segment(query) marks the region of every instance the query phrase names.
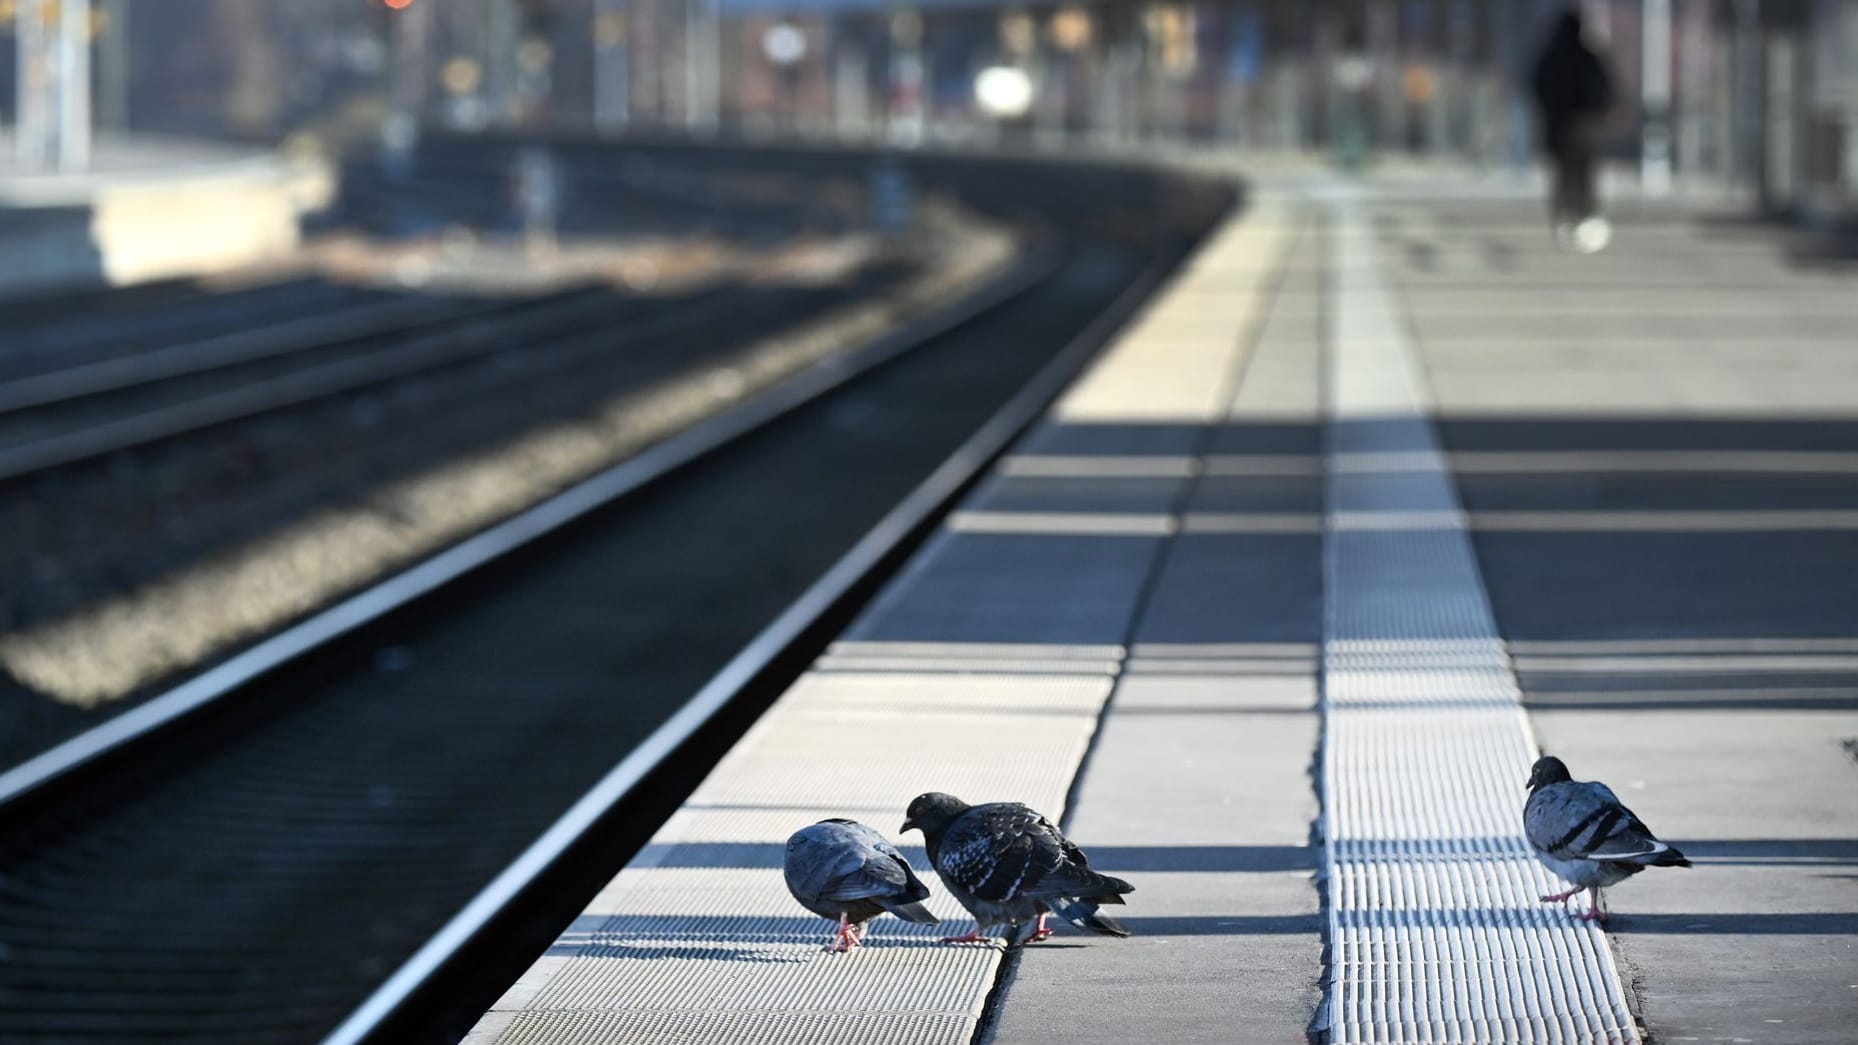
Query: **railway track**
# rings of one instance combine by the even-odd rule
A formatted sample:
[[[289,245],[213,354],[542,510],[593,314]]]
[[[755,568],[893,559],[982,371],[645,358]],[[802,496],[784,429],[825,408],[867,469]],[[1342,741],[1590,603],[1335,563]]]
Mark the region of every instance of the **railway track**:
[[[988,296],[802,375],[313,619],[0,779],[0,1041],[315,1041],[371,996],[342,1030],[343,1040],[446,1040],[519,971],[903,554],[910,542],[1086,359],[1144,287],[1176,261],[1221,208],[1219,193],[1202,191],[1201,213],[1139,223],[1136,214],[1192,187],[1158,175],[1100,171],[1057,190],[1019,171],[953,160],[921,163],[919,176],[963,191],[978,206],[1071,221],[1072,231]],[[800,153],[763,162],[841,168],[859,158]]]
[[[543,424],[575,418],[621,395],[720,367],[734,350],[805,326],[912,276],[909,264],[884,262],[829,285],[734,282],[647,295],[595,285],[529,297],[443,295],[342,287],[298,277],[216,298],[190,286],[102,295],[93,311],[62,317],[42,306],[27,329],[45,348],[26,361],[7,337],[0,355],[0,540],[18,553],[0,558],[0,628],[18,633],[185,570],[326,510],[343,511],[369,491],[401,488],[418,476],[504,445]],[[0,765],[10,764],[85,726],[95,717],[40,698],[26,687],[47,688],[66,702],[90,699],[71,687],[121,688],[161,669],[159,647],[86,680],[25,674],[16,686],[0,674]],[[139,529],[161,537],[124,544],[121,534]],[[287,308],[300,289],[316,307]]]
[[[0,482],[334,396],[353,393],[444,368],[472,363],[499,353],[521,354],[511,365],[571,366],[593,354],[641,353],[701,330],[736,305],[739,289],[713,290],[662,303],[616,295],[604,288],[582,287],[537,297],[464,306],[452,302],[398,301],[253,330],[0,383]],[[780,318],[765,300],[745,304],[762,321],[804,319],[797,308]]]
[[[168,287],[101,297],[102,313],[73,317],[20,306],[22,327],[9,330],[0,362],[0,483],[335,395],[347,394],[499,353],[556,356],[568,364],[600,348],[602,330],[618,334],[604,351],[628,352],[656,339],[694,332],[722,312],[746,308],[762,323],[780,322],[764,299],[725,303],[722,289],[661,303],[582,286],[530,297],[479,299],[443,294],[400,294],[300,277],[209,295],[178,295]],[[792,235],[798,228],[766,203],[736,204],[722,194],[697,203],[686,193],[642,186],[647,178],[613,179],[596,169],[576,176],[585,187],[574,217],[577,229],[597,228],[608,213],[654,212],[667,227],[690,231],[693,210],[705,221],[721,217],[764,240]],[[507,207],[497,196],[494,166],[453,161],[423,182],[362,183],[373,205],[406,205],[414,199],[436,199],[441,212],[459,222],[489,224]]]
[[[599,156],[577,155],[558,165],[561,178],[561,226],[582,235],[690,235],[693,231],[747,243],[775,243],[808,229],[834,234],[851,228],[855,214],[827,205],[803,189],[773,184],[757,197],[743,198],[741,172],[691,169],[687,164],[659,164],[647,157],[609,152]],[[371,164],[352,164],[345,175],[343,212],[347,219],[387,235],[414,236],[460,228],[478,231],[513,231],[519,224],[509,202],[513,149],[482,153],[467,150],[443,150],[408,173],[392,175]],[[853,185],[863,172],[841,169],[835,173]]]
[[[80,302],[49,313],[30,309],[25,317],[8,323],[0,365],[0,377],[8,380],[160,350],[191,341],[209,339],[271,323],[312,316],[385,300],[386,294],[340,285],[298,273],[249,285],[218,289],[195,285],[166,294],[149,294],[132,287],[110,292],[87,304]]]

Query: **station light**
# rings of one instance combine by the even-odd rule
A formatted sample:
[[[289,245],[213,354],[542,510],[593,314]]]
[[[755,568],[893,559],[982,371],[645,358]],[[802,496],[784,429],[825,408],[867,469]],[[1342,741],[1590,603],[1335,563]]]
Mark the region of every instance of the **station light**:
[[[1010,119],[1022,116],[1030,110],[1034,94],[1032,80],[1025,70],[1012,66],[993,66],[980,71],[974,82],[974,93],[976,101],[984,112],[995,118]]]
[[[404,10],[412,6],[414,0],[381,0],[384,6],[392,11]]]
[[[1069,6],[1058,10],[1051,18],[1048,34],[1053,45],[1063,53],[1078,53],[1090,45],[1093,33],[1090,14],[1081,7]]]
[[[1002,48],[1009,55],[1022,56],[1031,52],[1036,45],[1037,33],[1035,24],[1031,16],[1022,10],[1010,10],[1001,15],[999,25],[999,37]]]
[[[517,65],[526,73],[539,74],[547,70],[553,61],[553,47],[543,39],[532,37],[523,42],[517,49]]]
[[[457,96],[467,95],[476,91],[482,80],[482,69],[478,62],[469,57],[457,56],[445,62],[440,71],[440,82],[447,93]]]
[[[764,54],[771,63],[783,68],[788,68],[800,62],[805,56],[808,48],[804,32],[794,25],[782,22],[769,27],[763,34],[761,41]]]
[[[595,15],[593,35],[596,46],[603,48],[618,48],[626,42],[626,24],[625,15],[620,11],[604,10]]]

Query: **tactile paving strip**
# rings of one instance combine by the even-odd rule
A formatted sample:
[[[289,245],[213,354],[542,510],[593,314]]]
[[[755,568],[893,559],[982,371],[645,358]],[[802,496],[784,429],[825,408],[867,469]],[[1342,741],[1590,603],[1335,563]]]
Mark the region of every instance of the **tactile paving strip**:
[[[1329,246],[1326,581],[1323,790],[1332,977],[1326,1020],[1333,1043],[1635,1043],[1639,1041],[1604,934],[1538,897],[1561,888],[1535,860],[1520,830],[1524,785],[1536,752],[1511,665],[1494,621],[1447,464],[1433,431],[1418,365],[1378,265],[1372,231],[1354,200],[1341,199],[1332,208]]]

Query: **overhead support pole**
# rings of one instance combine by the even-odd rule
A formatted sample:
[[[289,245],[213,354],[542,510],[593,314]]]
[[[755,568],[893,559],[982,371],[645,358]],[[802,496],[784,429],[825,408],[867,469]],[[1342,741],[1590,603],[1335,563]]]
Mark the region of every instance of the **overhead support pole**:
[[[16,159],[21,168],[31,170],[44,168],[51,160],[51,73],[43,6],[35,1],[17,5],[15,31],[16,53],[16,119],[14,127]]]
[[[90,0],[62,0],[58,25],[57,90],[57,164],[61,171],[83,170],[89,166],[91,146],[91,7]]]
[[[99,29],[97,35],[97,96],[94,100],[96,122],[103,126],[121,131],[129,127],[129,85],[128,20],[130,16],[128,0],[101,0],[98,13]]]
[[[593,34],[595,71],[594,116],[596,125],[601,131],[614,132],[625,129],[630,116],[628,47],[630,27],[626,17],[627,0],[597,0]]]
[[[1673,179],[1672,160],[1672,0],[1644,0],[1643,12],[1642,99],[1643,120],[1641,159],[1641,181],[1646,192],[1653,195],[1662,195],[1670,191]]]
[[[720,54],[721,48],[720,13],[717,0],[684,0],[686,17],[686,125],[688,130],[700,134],[714,133],[720,120]]]

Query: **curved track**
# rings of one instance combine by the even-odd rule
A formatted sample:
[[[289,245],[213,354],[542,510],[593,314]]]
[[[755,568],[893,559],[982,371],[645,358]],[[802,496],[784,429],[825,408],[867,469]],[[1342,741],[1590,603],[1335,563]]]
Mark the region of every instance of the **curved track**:
[[[829,381],[779,415],[756,420],[753,438],[728,442],[410,604],[310,645],[283,666],[221,691],[160,729],[52,776],[6,806],[0,849],[0,1038],[9,1042],[112,1040],[305,1042],[325,1033],[609,769],[652,732],[1066,347],[1107,333],[1097,321],[1132,285],[1173,264],[1224,203],[1218,191],[1184,204],[1192,187],[1155,175],[1097,170],[1053,186],[1050,170],[948,161],[922,161],[917,177],[961,190],[972,205],[1068,223],[1056,264],[1022,291],[836,386]],[[542,945],[662,811],[648,802],[602,840],[603,857],[571,860],[468,971],[443,981],[447,1004],[376,1040],[438,1040],[477,1011]],[[842,599],[728,701],[729,716],[655,775],[652,802],[674,801],[751,717],[755,708],[851,608]],[[842,168],[863,158],[801,153],[755,159],[789,169]],[[665,149],[666,163],[740,163],[731,153]]]
[[[0,482],[337,395],[352,394],[422,374],[506,354],[510,365],[570,367],[595,354],[640,353],[675,338],[714,345],[718,318],[753,316],[757,323],[795,322],[836,302],[817,295],[775,309],[736,288],[697,293],[662,303],[623,298],[601,288],[579,288],[528,299],[470,307],[448,302],[401,301],[301,320],[0,383]]]
[[[801,293],[784,309],[731,286],[740,300],[726,300],[723,289],[666,299],[634,298],[586,285],[530,297],[475,299],[458,294],[402,293],[297,277],[214,293],[192,293],[173,285],[59,299],[61,310],[21,303],[0,309],[0,319],[15,318],[0,359],[0,483],[334,395],[348,394],[499,354],[520,354],[526,366],[551,355],[572,366],[604,330],[618,335],[604,352],[628,352],[658,338],[707,334],[702,325],[730,312],[755,324],[779,324],[839,302]],[[581,235],[642,224],[684,234],[706,229],[762,242],[776,242],[822,222],[760,200],[737,200],[727,191],[695,194],[632,160],[619,174],[583,161],[570,173],[579,190],[566,218]],[[497,165],[468,154],[439,163],[422,179],[383,180],[359,167],[341,213],[365,223],[374,210],[422,214],[443,227],[494,228],[506,221]]]
[[[0,631],[35,633],[71,614],[197,568],[321,512],[350,510],[374,492],[398,489],[453,462],[492,452],[547,423],[584,416],[619,396],[639,394],[732,364],[727,357],[894,286],[914,273],[908,260],[882,260],[829,285],[726,279],[700,288],[646,294],[593,284],[523,298],[352,288],[299,276],[218,293],[190,284],[58,299],[67,310],[13,303],[25,315],[0,354],[0,542],[17,553],[0,557]],[[73,707],[69,680],[0,675],[0,765],[16,763],[141,697],[137,694],[92,712]],[[144,669],[133,660],[112,669],[111,697]],[[615,193],[598,206],[639,206],[640,196]],[[737,204],[721,194],[710,205],[725,215]],[[60,702],[31,692],[33,684],[57,690]],[[124,533],[156,533],[157,540],[124,541]]]

